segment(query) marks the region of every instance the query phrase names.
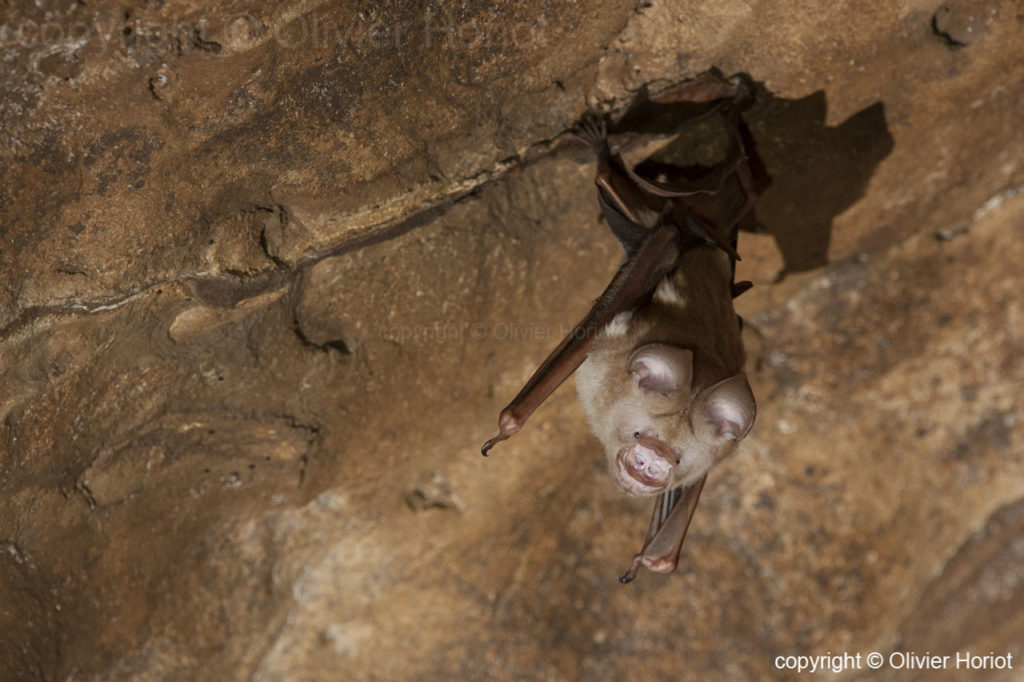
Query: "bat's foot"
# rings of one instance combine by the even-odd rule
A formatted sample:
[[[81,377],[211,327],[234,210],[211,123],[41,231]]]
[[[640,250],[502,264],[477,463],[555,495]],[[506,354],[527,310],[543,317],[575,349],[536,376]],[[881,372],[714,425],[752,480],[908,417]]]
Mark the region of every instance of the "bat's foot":
[[[599,154],[606,150],[607,124],[603,118],[589,117],[583,120],[578,128],[572,131],[572,135],[582,142],[590,147]]]
[[[748,74],[743,73],[739,73],[734,75],[729,79],[735,87],[735,93],[732,98],[732,104],[738,111],[742,111],[748,108],[753,104],[755,97],[755,86],[753,80]]]

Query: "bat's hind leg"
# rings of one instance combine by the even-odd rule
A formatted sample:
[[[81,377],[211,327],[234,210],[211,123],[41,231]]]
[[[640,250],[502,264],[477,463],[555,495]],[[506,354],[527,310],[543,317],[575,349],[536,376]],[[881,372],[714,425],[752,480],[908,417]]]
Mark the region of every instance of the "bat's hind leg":
[[[624,177],[625,171],[620,160],[612,155],[608,143],[607,124],[603,118],[590,117],[583,120],[580,125],[573,133],[576,138],[593,149],[597,156],[598,164],[596,182],[598,189],[598,198],[602,214],[613,234],[623,246],[627,259],[635,254],[649,232],[649,228],[641,224],[637,216],[631,208],[629,200],[620,194],[626,189],[621,180],[617,183],[615,179]]]

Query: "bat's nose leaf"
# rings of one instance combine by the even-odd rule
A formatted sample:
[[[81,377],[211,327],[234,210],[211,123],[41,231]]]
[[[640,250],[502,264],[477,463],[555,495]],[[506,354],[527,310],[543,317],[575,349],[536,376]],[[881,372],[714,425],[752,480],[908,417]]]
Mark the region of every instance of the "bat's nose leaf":
[[[640,483],[653,488],[661,488],[667,484],[672,467],[670,462],[657,452],[641,444],[636,444],[626,451],[623,463],[627,474]]]

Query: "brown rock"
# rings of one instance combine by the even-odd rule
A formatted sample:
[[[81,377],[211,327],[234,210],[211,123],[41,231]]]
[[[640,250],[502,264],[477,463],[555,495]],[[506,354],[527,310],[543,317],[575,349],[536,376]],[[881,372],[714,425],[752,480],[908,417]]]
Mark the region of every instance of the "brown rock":
[[[1020,660],[1023,495],[1022,332],[1024,50],[1017,5],[1008,2],[859,7],[768,2],[681,3],[353,4],[12,3],[1,9],[5,58],[0,87],[0,513],[0,679],[97,679],[791,679],[776,656],[905,651],[1011,653]],[[649,504],[620,495],[608,478],[571,390],[561,389],[520,434],[486,461],[477,454],[502,406],[600,292],[622,256],[597,214],[590,162],[566,134],[586,111],[617,111],[712,67],[749,73],[764,87],[747,119],[774,181],[758,208],[758,233],[741,235],[742,278],[757,285],[737,302],[747,326],[759,421],[740,453],[711,474],[675,576],[643,575],[626,588],[614,581],[642,540]],[[853,679],[1010,679],[1015,672],[901,671],[853,671]],[[714,155],[713,130],[702,128],[662,154]]]

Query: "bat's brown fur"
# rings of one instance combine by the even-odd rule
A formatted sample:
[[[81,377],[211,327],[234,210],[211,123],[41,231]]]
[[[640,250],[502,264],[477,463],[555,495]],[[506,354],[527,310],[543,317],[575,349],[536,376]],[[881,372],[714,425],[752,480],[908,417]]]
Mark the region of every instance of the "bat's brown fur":
[[[621,314],[600,333],[586,361],[576,372],[577,391],[596,437],[603,443],[613,476],[628,491],[654,494],[668,488],[691,484],[736,448],[737,441],[748,431],[753,418],[753,400],[743,376],[744,353],[732,303],[731,289],[732,275],[728,255],[713,247],[697,247],[682,254],[677,269],[662,280],[647,306]],[[683,386],[666,394],[641,388],[638,375],[629,370],[629,360],[635,351],[649,344],[659,344],[692,352],[692,379]],[[646,491],[639,489],[623,476],[617,461],[619,453],[633,445],[637,434],[663,442],[680,458],[662,487]],[[714,422],[719,413],[707,403],[716,392],[713,388],[732,378],[735,385],[727,400],[740,401],[736,408],[743,418],[732,433],[721,435]]]

